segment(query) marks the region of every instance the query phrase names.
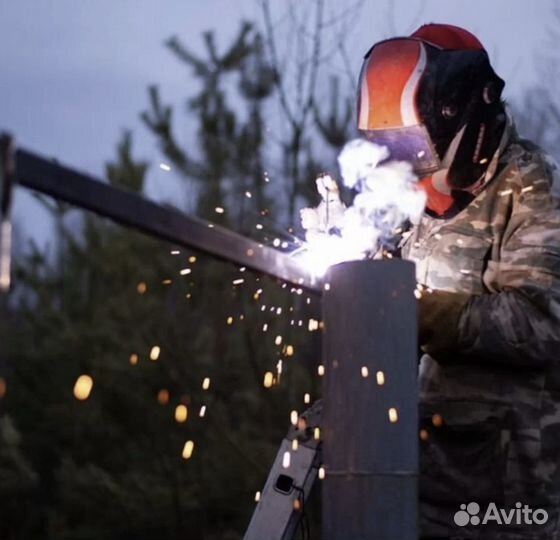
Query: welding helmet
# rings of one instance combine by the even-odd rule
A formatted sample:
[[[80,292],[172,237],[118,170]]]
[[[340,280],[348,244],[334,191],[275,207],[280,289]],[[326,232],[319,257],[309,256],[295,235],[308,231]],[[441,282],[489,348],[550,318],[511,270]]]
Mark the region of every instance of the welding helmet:
[[[483,187],[488,166],[498,147],[505,125],[505,114],[501,95],[505,82],[497,76],[490,64],[488,56],[479,40],[467,31],[451,25],[429,24],[421,27],[409,37],[400,37],[382,41],[374,45],[367,53],[361,70],[358,91],[358,127],[368,140],[388,148],[391,160],[407,161],[412,165],[421,185],[427,192],[427,212],[436,217],[449,217],[466,206]]]

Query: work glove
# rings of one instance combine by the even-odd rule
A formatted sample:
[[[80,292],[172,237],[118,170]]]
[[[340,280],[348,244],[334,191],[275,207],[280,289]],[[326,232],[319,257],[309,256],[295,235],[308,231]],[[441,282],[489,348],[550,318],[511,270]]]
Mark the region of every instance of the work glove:
[[[460,317],[467,303],[472,296],[468,294],[437,290],[428,293],[429,289],[424,289],[418,301],[418,311],[419,345],[423,352],[428,354],[437,360],[443,360],[457,348],[459,333],[458,325]]]

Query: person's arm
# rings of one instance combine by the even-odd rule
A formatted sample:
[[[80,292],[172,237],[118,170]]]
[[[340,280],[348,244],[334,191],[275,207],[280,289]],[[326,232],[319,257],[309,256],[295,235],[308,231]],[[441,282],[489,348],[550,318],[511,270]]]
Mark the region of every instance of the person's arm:
[[[550,194],[550,186],[543,167],[536,166],[525,175],[514,197],[511,215],[507,217],[496,281],[497,293],[469,296],[435,292],[435,296],[420,300],[420,313],[440,313],[439,318],[429,323],[437,332],[437,325],[452,325],[439,344],[437,334],[431,340],[429,334],[422,348],[440,361],[451,360],[455,356],[537,367],[553,362],[560,362],[560,207]],[[423,323],[421,318],[420,325],[422,331]]]

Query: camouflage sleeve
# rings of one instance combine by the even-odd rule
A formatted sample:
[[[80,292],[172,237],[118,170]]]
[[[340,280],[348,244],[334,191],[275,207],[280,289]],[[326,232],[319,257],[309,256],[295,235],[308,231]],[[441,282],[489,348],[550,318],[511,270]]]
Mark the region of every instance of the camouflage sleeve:
[[[553,174],[543,159],[534,159],[530,162],[518,164],[518,173],[512,195],[511,213],[507,219],[500,251],[500,260],[491,264],[497,265],[494,282],[496,293],[471,297],[461,316],[459,326],[459,346],[462,352],[485,359],[527,366],[541,366],[560,359],[560,204],[552,194]]]

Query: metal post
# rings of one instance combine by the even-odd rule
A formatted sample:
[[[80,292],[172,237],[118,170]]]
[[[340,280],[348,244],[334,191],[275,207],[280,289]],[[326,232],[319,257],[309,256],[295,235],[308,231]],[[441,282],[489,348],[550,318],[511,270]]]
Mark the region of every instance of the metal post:
[[[400,259],[378,261],[353,261],[334,266],[327,275],[323,303],[325,331],[323,352],[325,371],[323,395],[323,462],[326,473],[323,485],[322,540],[417,540],[417,516],[418,500],[417,485],[418,463],[417,390],[417,331],[414,264]]]

